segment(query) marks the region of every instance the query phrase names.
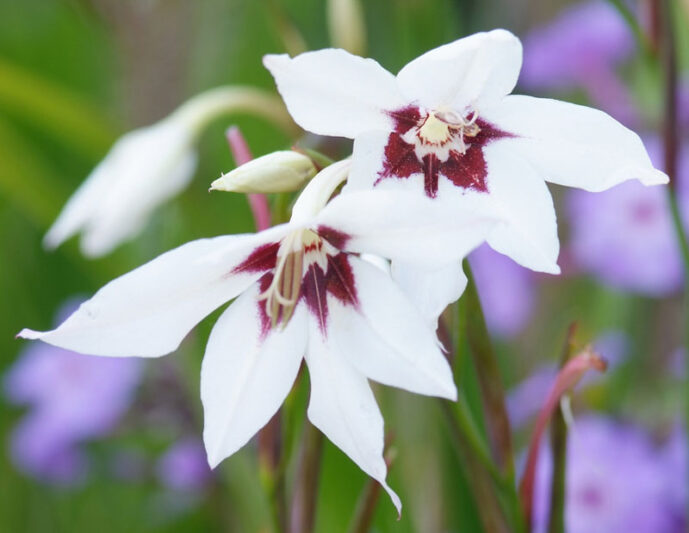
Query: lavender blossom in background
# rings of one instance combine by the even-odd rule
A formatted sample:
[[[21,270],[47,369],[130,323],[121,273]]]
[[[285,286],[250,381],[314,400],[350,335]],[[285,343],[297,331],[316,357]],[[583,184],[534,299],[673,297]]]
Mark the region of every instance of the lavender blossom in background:
[[[518,428],[524,425],[538,413],[543,406],[550,390],[554,384],[557,373],[557,366],[553,364],[545,364],[509,391],[506,400],[509,419],[513,427]],[[593,344],[594,351],[602,356],[608,364],[608,370],[607,374],[593,373],[587,373],[581,381],[578,387],[584,387],[606,378],[627,355],[630,342],[628,336],[620,331],[608,331],[599,336]]]
[[[508,257],[495,251],[485,243],[470,254],[469,259],[479,295],[485,314],[487,325],[490,331],[498,336],[507,338],[515,336],[523,330],[528,323],[534,311],[536,300],[536,282],[534,274],[529,270],[520,266]]]
[[[686,482],[689,466],[687,450],[689,445],[686,433],[681,425],[677,423],[663,450],[663,458],[666,474],[666,501],[674,523],[673,531],[680,532],[686,531],[687,521],[686,503],[689,496],[687,482]]]
[[[11,437],[11,450],[13,463],[24,472],[45,481],[63,484],[76,483],[84,478],[88,462],[79,445],[85,441],[102,436],[112,431],[128,408],[141,377],[142,364],[140,360],[127,358],[115,359],[86,356],[44,344],[32,344],[23,353],[5,375],[5,393],[9,401],[17,405],[26,405],[30,409],[14,430]]]
[[[208,485],[212,478],[212,473],[209,467],[203,443],[193,438],[185,438],[172,445],[158,461],[157,474],[159,480],[167,488],[174,491],[196,491],[202,489]]]
[[[633,36],[620,15],[610,3],[603,0],[595,0],[588,2],[581,2],[567,8],[552,22],[534,30],[524,39],[524,63],[519,83],[528,90],[565,91],[580,88],[584,89],[592,102],[626,124],[636,124],[638,115],[628,90],[613,70],[631,56],[634,51]]]
[[[569,191],[567,198],[567,211],[571,232],[569,247],[574,262],[583,270],[595,276],[608,286],[658,297],[668,295],[678,290],[682,284],[682,266],[680,253],[670,215],[667,192],[664,188],[648,188],[630,181],[603,192]],[[681,209],[689,214],[689,200],[686,189],[689,169],[689,153],[685,147],[679,166],[678,179]],[[660,143],[656,138],[649,138],[646,143],[651,158],[657,165],[661,159]]]
[[[674,519],[668,507],[668,476],[676,476],[684,480],[683,471],[668,471],[660,453],[653,445],[648,435],[638,428],[624,425],[602,417],[578,417],[570,434],[568,442],[565,530],[569,533],[646,533],[673,532]],[[545,448],[540,455],[537,468],[534,504],[534,533],[543,533],[547,530],[551,472],[551,460]]]

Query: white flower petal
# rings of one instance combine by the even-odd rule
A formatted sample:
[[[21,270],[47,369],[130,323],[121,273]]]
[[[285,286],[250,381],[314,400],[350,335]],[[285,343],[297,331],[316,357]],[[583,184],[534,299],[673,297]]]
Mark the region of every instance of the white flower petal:
[[[169,160],[170,167],[160,167],[158,173],[149,167],[146,174],[136,174],[125,169],[108,187],[105,197],[100,199],[98,208],[84,228],[80,244],[81,252],[88,257],[100,257],[110,252],[117,246],[135,236],[145,227],[153,211],[159,206],[174,197],[187,187],[193,177],[197,164],[197,154],[188,151]],[[124,177],[138,176],[139,180],[135,182]]]
[[[167,119],[152,126],[133,131],[120,138],[101,162],[70,199],[45,237],[44,242],[47,247],[54,248],[76,233],[83,230],[82,250],[85,255],[95,257],[106,254],[122,242],[138,233],[153,210],[187,186],[196,168],[196,154],[192,149],[193,131],[185,122]]]
[[[287,224],[258,234],[220,237],[193,241],[166,253],[144,265],[108,283],[55,330],[44,332],[24,330],[18,336],[31,339],[39,339],[57,346],[92,355],[157,357],[175,350],[191,328],[213,310],[236,296],[261,275],[255,272],[233,273],[233,269],[248,257],[255,248],[265,243],[274,242],[291,229]]]
[[[488,108],[481,117],[517,137],[496,141],[528,159],[546,180],[557,184],[576,187],[591,191],[602,191],[629,179],[637,179],[646,185],[667,184],[668,176],[654,168],[640,138],[633,132],[603,112],[587,107],[559,101],[511,94],[498,104]]]
[[[327,240],[330,232],[337,238],[337,232],[343,233],[342,243],[332,242],[338,248],[359,253],[372,253],[389,259],[404,261],[427,267],[435,268],[463,258],[475,247],[481,243],[500,219],[493,208],[488,195],[468,195],[452,197],[450,201],[431,200],[419,193],[377,190],[373,191],[359,191],[343,194],[332,200],[316,218],[314,223],[319,226],[319,233]]]
[[[446,398],[454,400],[457,394],[451,370],[435,334],[435,327],[431,327],[391,278],[376,267],[352,256],[348,259],[354,275],[358,306],[343,305],[335,298],[328,298],[329,315],[328,344],[367,377],[380,383],[404,389],[415,393]]]
[[[201,373],[201,397],[204,408],[204,440],[211,468],[242,447],[277,411],[292,387],[305,352],[307,337],[306,308],[299,304],[285,328],[273,328],[264,336],[258,308],[258,288],[255,284],[243,294],[222,314],[211,333],[204,358]]]
[[[506,219],[506,223],[498,225],[490,234],[487,241],[495,250],[509,256],[518,263],[532,270],[555,274],[560,272],[557,262],[559,247],[556,216],[551,195],[546,184],[533,167],[526,160],[514,156],[499,143],[487,147],[484,151],[487,163],[489,195]]]
[[[307,52],[292,58],[286,55],[268,55],[264,57],[264,65],[271,73],[292,117],[304,129],[318,134],[353,138],[360,133],[373,129],[390,129],[391,121],[384,111],[402,107],[405,103],[398,91],[395,77],[373,60],[361,58],[339,49],[326,49],[313,52]]]
[[[379,173],[383,170],[384,152],[389,136],[389,131],[374,130],[358,135],[354,141],[351,167],[348,179],[343,192],[351,192],[357,190],[367,190],[372,188],[379,177]],[[396,190],[423,191],[423,179],[420,173],[417,180],[412,177],[403,180],[397,179],[386,180],[380,184],[385,188],[394,186]]]
[[[400,88],[407,98],[429,108],[449,108],[462,111],[469,105],[474,109],[479,109],[498,100],[511,92],[516,84],[521,67],[522,49],[520,41],[512,34],[506,30],[499,29],[488,32],[478,33],[442,46],[425,53],[405,66],[397,76]]]
[[[435,328],[440,315],[448,305],[456,301],[463,293],[467,284],[467,278],[463,271],[461,261],[457,261],[436,269],[421,268],[405,262],[396,261],[391,264],[392,276],[394,280],[411,300],[430,325]]]
[[[398,496],[386,483],[387,467],[383,458],[384,442],[384,425],[382,416],[366,378],[339,356],[326,342],[315,320],[309,320],[309,340],[306,357],[311,381],[311,395],[307,413],[309,420],[367,474],[379,482],[388,493],[399,513],[401,512],[401,502]]]

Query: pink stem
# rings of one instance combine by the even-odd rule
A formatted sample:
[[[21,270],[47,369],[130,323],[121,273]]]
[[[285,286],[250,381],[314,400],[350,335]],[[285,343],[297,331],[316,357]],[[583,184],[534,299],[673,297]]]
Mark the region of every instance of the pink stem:
[[[532,507],[535,473],[541,439],[549,420],[556,408],[562,395],[573,388],[588,370],[593,369],[603,372],[607,366],[606,362],[588,348],[581,353],[567,362],[565,366],[560,370],[538,417],[531,440],[524,474],[519,489],[524,514],[529,524]]]
[[[237,126],[231,126],[226,132],[226,137],[231,151],[237,165],[242,165],[252,160],[253,158],[247,143],[240,130]],[[253,216],[257,230],[261,231],[271,226],[271,220],[270,211],[267,199],[264,194],[253,193],[248,195],[248,200]]]

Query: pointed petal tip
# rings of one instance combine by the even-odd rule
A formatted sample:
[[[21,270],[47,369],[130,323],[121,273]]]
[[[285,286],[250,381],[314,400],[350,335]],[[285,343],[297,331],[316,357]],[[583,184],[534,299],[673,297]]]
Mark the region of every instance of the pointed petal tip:
[[[661,171],[656,169],[652,169],[652,171],[643,174],[640,178],[641,183],[647,186],[651,186],[668,184],[670,180],[669,176],[665,173]]]
[[[15,339],[21,338],[31,340],[35,340],[40,339],[43,335],[45,333],[25,328],[15,335]]]
[[[262,57],[262,62],[265,68],[271,71],[271,69],[280,65],[280,63],[284,64],[292,58],[287,54],[267,54]]]

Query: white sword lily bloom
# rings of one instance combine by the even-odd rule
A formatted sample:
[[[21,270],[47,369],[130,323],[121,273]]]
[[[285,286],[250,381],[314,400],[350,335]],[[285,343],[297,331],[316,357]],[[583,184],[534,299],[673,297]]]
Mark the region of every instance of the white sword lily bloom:
[[[295,204],[290,222],[256,234],[228,236],[193,241],[167,253],[104,286],[54,331],[40,332],[25,329],[18,335],[92,355],[159,357],[175,350],[193,326],[215,309],[236,297],[216,322],[209,339],[202,367],[201,393],[205,414],[204,441],[212,467],[241,448],[277,411],[293,385],[303,358],[308,368],[312,386],[308,414],[309,420],[368,474],[384,485],[399,511],[400,500],[385,482],[387,468],[383,459],[383,420],[367,379],[421,394],[456,399],[456,390],[450,369],[433,329],[387,273],[357,255],[363,253],[430,266],[459,260],[480,242],[496,223],[495,218],[473,208],[445,212],[451,221],[436,222],[438,208],[433,202],[405,192],[387,191],[362,191],[339,196],[324,205],[349,172],[350,162],[346,160],[327,167],[310,182]]]
[[[668,183],[667,176],[654,168],[638,136],[602,111],[561,101],[510,94],[516,85],[522,61],[522,43],[507,30],[496,30],[463,38],[430,51],[411,61],[395,76],[371,59],[365,59],[334,48],[307,52],[292,58],[286,55],[268,55],[264,59],[293,118],[302,127],[316,134],[354,138],[353,166],[346,190],[369,189],[405,189],[442,203],[466,202],[487,198],[502,211],[508,223],[496,226],[486,240],[492,247],[526,267],[547,273],[559,273],[557,262],[559,245],[554,207],[546,182],[594,191],[605,190],[625,180],[636,179],[647,185]],[[464,282],[460,263],[451,266],[438,264],[431,275],[405,264],[393,265],[393,275],[431,316],[459,295]]]

